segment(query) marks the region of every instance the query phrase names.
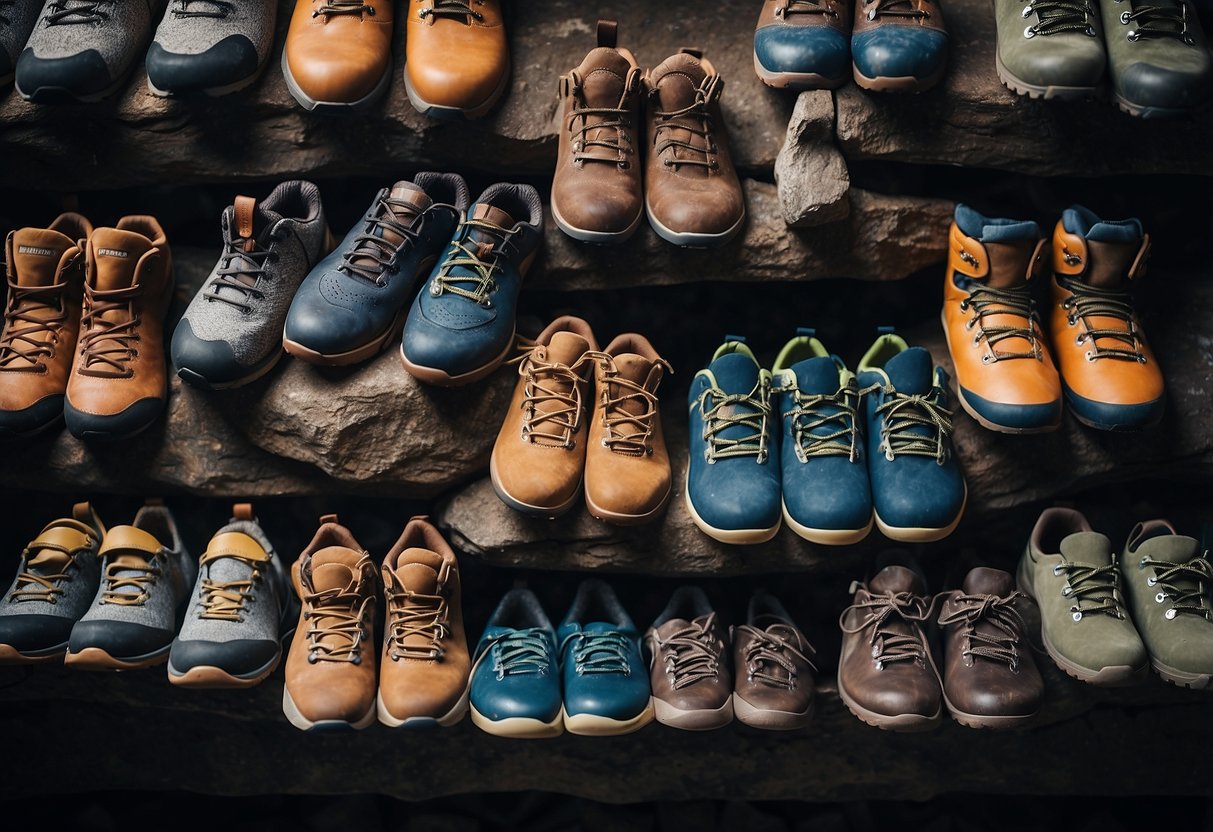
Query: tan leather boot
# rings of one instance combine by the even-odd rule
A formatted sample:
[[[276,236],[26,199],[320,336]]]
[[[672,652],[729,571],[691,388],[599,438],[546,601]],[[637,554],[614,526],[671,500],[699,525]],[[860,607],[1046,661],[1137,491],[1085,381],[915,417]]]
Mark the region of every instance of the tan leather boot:
[[[389,88],[392,64],[391,46],[394,24],[394,5],[392,0],[297,0],[291,19],[281,60],[284,78],[292,95],[305,109],[318,112],[339,113],[366,108],[376,102]]]
[[[65,414],[68,428],[77,438],[107,440],[129,437],[149,427],[161,414],[168,394],[163,330],[174,287],[172,259],[166,236],[157,219],[149,216],[128,216],[114,227],[96,229],[87,242],[83,312],[75,360],[67,387]]]
[[[439,531],[422,517],[410,519],[398,541],[383,560],[382,575],[387,606],[378,698],[378,721],[390,727],[454,726],[463,718],[468,706],[467,689],[471,664],[463,622],[459,568],[456,556]]]
[[[595,401],[586,450],[585,492],[587,508],[592,515],[607,522],[622,525],[633,525],[648,522],[660,512],[668,500],[671,488],[671,469],[660,418],[656,392],[664,373],[673,370],[642,335],[627,333],[614,338],[595,368]]]
[[[0,333],[0,439],[27,437],[57,424],[62,415],[65,392],[72,365],[79,326],[84,277],[84,244],[93,230],[91,223],[81,215],[65,212],[46,228],[25,228],[9,233],[6,243],[8,300]]]
[[[478,118],[487,114],[502,96],[509,83],[510,59],[500,0],[410,0],[407,24],[405,82],[410,101],[419,112],[438,118]]]

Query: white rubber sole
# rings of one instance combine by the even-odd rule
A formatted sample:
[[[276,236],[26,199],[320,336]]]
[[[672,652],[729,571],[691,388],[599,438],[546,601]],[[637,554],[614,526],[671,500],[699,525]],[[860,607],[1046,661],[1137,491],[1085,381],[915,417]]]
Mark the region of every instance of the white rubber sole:
[[[869,519],[868,524],[862,528],[850,530],[821,529],[809,527],[799,523],[792,517],[784,503],[782,507],[783,518],[788,527],[798,536],[805,540],[822,545],[835,546],[851,545],[861,542],[870,534],[874,524],[874,517]]]
[[[804,728],[811,722],[814,710],[812,704],[803,713],[786,712],[759,708],[752,705],[735,692],[732,698],[734,715],[738,721],[750,727],[766,730],[789,731]]]
[[[696,526],[711,538],[723,543],[733,545],[755,545],[765,543],[774,538],[780,529],[780,522],[767,529],[753,529],[733,530],[719,529],[706,523],[695,509],[688,491],[684,492],[685,504],[690,515]]]
[[[654,721],[655,711],[651,699],[644,710],[635,717],[625,720],[617,720],[594,714],[577,714],[570,716],[562,709],[563,722],[565,730],[572,734],[580,736],[615,736],[629,734],[639,730]]]
[[[606,232],[594,231],[578,228],[565,221],[559,211],[557,204],[553,199],[549,206],[552,217],[559,229],[571,238],[580,242],[601,245],[613,245],[622,243],[631,238],[644,218],[644,212],[639,212],[633,221],[624,230],[617,232]]]
[[[383,702],[381,691],[376,693],[376,708],[377,718],[380,723],[389,728],[416,728],[451,727],[461,722],[467,712],[469,691],[466,687],[460,698],[452,708],[445,714],[439,717],[415,716],[400,718],[393,716]]]
[[[967,483],[962,505],[955,518],[949,525],[941,528],[917,527],[898,527],[889,525],[882,520],[878,510],[874,513],[875,523],[877,527],[885,537],[892,541],[906,543],[926,543],[939,541],[951,535],[962,519],[967,505]]]
[[[374,701],[365,715],[353,722],[342,720],[322,720],[312,721],[302,715],[293,701],[285,684],[283,690],[283,711],[289,722],[298,729],[308,731],[362,730],[373,724],[377,717],[377,708]]]
[[[479,713],[474,706],[469,706],[472,722],[483,731],[496,736],[519,739],[539,739],[556,737],[564,732],[564,719],[563,708],[549,723],[533,718],[516,717],[499,720],[492,720]]]
[[[731,694],[718,709],[682,710],[655,697],[651,700],[656,720],[662,724],[683,730],[698,731],[706,731],[721,728],[732,722],[734,717],[733,698]]]
[[[728,243],[741,231],[746,219],[746,212],[744,208],[738,220],[726,231],[716,234],[708,234],[693,232],[677,232],[663,225],[654,215],[646,198],[645,205],[645,212],[652,227],[659,237],[675,245],[692,248],[708,248],[722,246]]]

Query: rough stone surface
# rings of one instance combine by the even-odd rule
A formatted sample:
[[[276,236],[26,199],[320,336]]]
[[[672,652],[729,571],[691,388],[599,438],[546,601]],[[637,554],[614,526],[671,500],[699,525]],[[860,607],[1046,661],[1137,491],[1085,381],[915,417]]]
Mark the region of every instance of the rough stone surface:
[[[787,131],[785,142],[776,159],[774,174],[785,223],[793,227],[809,227],[844,219],[850,210],[848,195],[850,182],[845,160],[834,144],[834,101],[829,91],[804,91],[798,97]]]

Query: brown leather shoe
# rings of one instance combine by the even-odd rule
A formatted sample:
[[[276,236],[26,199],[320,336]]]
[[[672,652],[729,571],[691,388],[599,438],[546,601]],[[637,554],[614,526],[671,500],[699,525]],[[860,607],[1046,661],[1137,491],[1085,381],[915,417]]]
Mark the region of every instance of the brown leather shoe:
[[[747,614],[747,623],[731,629],[735,675],[733,710],[738,721],[752,727],[773,730],[793,730],[807,726],[813,714],[815,691],[815,666],[810,657],[815,651],[778,599],[766,592],[758,592],[750,599]]]
[[[673,370],[642,335],[627,333],[614,338],[595,365],[595,402],[586,449],[585,492],[587,508],[595,518],[622,526],[647,523],[666,506],[671,490],[671,471],[658,408],[657,389],[665,372]]]
[[[650,666],[650,679],[656,719],[663,724],[686,730],[712,730],[728,724],[733,718],[733,680],[729,662],[727,636],[702,589],[695,586],[684,586],[675,591],[666,607],[646,633],[644,643]]]
[[[971,570],[963,581],[962,588],[945,594],[938,621],[941,627],[944,655],[944,701],[955,720],[968,727],[1000,729],[1021,727],[1037,713],[1043,696],[1043,684],[1026,635],[1027,628],[1022,613],[1031,602],[1026,596],[1015,590],[1013,576],[1001,570],[979,567]]]
[[[730,156],[727,133],[718,102],[724,83],[712,64],[697,50],[685,48],[648,72],[645,79],[647,139],[645,203],[650,223],[659,236],[677,245],[692,247],[722,246],[741,230],[745,216],[744,196]]]
[[[592,363],[599,347],[589,324],[580,318],[564,315],[551,323],[519,361],[519,378],[512,401],[495,444],[490,463],[490,477],[496,493],[509,507],[534,516],[553,518],[566,512],[579,499],[585,466]]]
[[[290,723],[302,730],[363,729],[376,720],[376,692],[375,609],[380,593],[379,580],[374,563],[345,527],[339,525],[335,514],[321,517],[321,526],[292,568],[292,581],[301,602],[300,619],[286,660],[283,710]]]
[[[386,605],[385,629],[377,704],[379,721],[388,727],[455,726],[465,715],[468,706],[467,689],[471,663],[463,624],[459,567],[456,556],[439,531],[422,517],[411,518],[397,542],[384,559],[382,573]]]
[[[394,5],[392,0],[297,0],[290,23],[281,59],[284,78],[292,95],[305,109],[318,112],[338,113],[369,107],[386,92],[390,83],[392,63],[391,46],[394,22]]]
[[[127,216],[114,227],[95,229],[86,245],[86,275],[83,310],[75,359],[66,391],[65,419],[70,432],[78,438],[111,440],[129,437],[149,427],[163,411],[168,392],[163,327],[174,289],[172,258],[165,233],[156,219],[149,216]]]
[[[617,25],[614,21],[598,21],[598,47],[590,51],[582,63],[560,79],[561,125],[558,137],[558,161],[552,187],[551,208],[556,225],[573,239],[595,243],[619,243],[632,236],[644,215],[639,147],[640,97],[642,72],[630,50],[616,47]]]
[[[0,440],[31,436],[58,423],[63,413],[65,391],[73,360],[79,326],[84,277],[84,244],[93,230],[91,223],[80,214],[64,213],[47,228],[25,228],[9,233],[6,243],[8,297],[0,339]]]
[[[509,83],[510,59],[500,0],[410,0],[407,24],[405,79],[409,100],[419,112],[437,118],[478,118],[487,114],[503,95]]]
[[[852,584],[853,603],[839,618],[843,634],[838,673],[839,695],[850,711],[864,722],[883,729],[904,732],[929,730],[937,725],[942,715],[942,697],[937,669],[932,658],[924,627],[933,612],[921,577],[909,568],[889,564],[865,585],[858,582]]]

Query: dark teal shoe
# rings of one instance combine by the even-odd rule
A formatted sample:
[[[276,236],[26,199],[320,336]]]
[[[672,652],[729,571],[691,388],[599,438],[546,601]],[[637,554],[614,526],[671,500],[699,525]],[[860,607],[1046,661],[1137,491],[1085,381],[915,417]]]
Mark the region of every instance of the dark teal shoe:
[[[848,545],[866,538],[873,524],[873,510],[867,462],[858,412],[859,388],[855,377],[838,357],[830,355],[811,329],[797,329],[798,334],[780,351],[773,368],[774,407],[780,419],[783,518],[792,530],[807,541],[827,545]]]
[[[857,367],[866,429],[868,467],[877,527],[891,540],[909,543],[938,541],[951,533],[959,523],[967,498],[966,484],[952,445],[952,412],[949,401],[947,376],[942,369],[933,366],[931,354],[921,347],[910,347],[890,329],[882,328],[881,334]]]
[[[696,373],[688,395],[690,410],[690,457],[686,494],[688,510],[696,525],[713,539],[729,544],[758,544],[770,540],[778,531],[781,520],[778,453],[771,411],[770,374],[761,368],[742,338],[730,335],[716,352],[707,368]]]
[[[531,186],[500,183],[486,190],[468,212],[467,218],[459,224],[443,257],[415,299],[406,321],[401,350],[405,370],[424,382],[442,386],[460,386],[485,378],[508,357],[514,344],[516,307],[523,279],[538,250],[543,232],[542,206],[537,192]]]
[[[852,13],[850,0],[765,0],[756,28],[754,42],[754,65],[759,78],[768,86],[792,89],[825,89],[838,87],[846,83],[851,74],[850,30]]]
[[[475,651],[469,685],[469,698],[472,721],[483,730],[494,735],[519,738],[544,738],[558,735],[563,732],[561,682],[558,665],[555,632],[535,595],[530,590],[516,589],[505,594],[490,618]]]
[[[949,38],[941,9],[934,0],[857,0],[851,46],[854,79],[859,86],[869,90],[885,92],[920,92],[932,87],[941,80],[946,70]]]
[[[564,727],[572,734],[591,736],[622,735],[638,730],[653,720],[648,673],[642,657],[639,632],[611,588],[602,580],[590,579],[582,582],[558,632],[564,689]]]

